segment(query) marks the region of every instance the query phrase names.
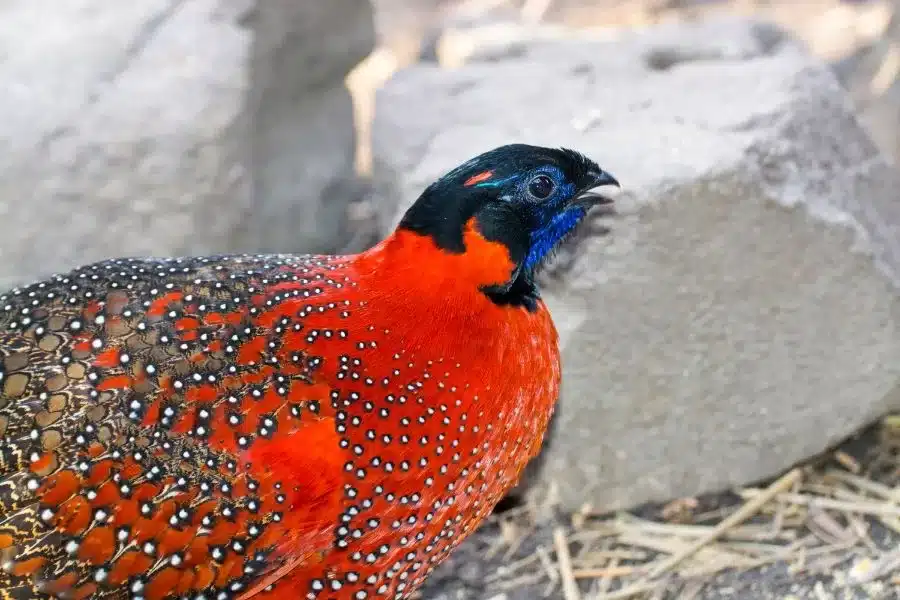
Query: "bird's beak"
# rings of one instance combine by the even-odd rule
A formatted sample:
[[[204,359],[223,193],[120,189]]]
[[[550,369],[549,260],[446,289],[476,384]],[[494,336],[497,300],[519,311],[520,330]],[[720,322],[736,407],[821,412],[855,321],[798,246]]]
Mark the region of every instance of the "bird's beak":
[[[600,173],[595,176],[594,187],[598,187],[611,185],[617,187],[621,187],[617,179],[610,173],[605,171],[601,171]]]
[[[602,171],[594,175],[593,184],[589,189],[577,196],[578,203],[589,207],[600,205],[608,205],[613,203],[613,199],[592,190],[598,187],[609,186],[621,187],[617,179],[611,174],[605,171]]]

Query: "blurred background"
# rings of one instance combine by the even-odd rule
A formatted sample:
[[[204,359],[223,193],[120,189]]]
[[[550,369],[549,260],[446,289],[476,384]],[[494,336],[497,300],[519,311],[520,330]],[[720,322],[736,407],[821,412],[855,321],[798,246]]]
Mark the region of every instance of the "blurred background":
[[[564,355],[563,397],[543,454],[492,518],[433,575],[419,597],[425,600],[589,600],[635,598],[900,598],[900,334],[896,291],[900,276],[900,5],[899,0],[143,0],[119,3],[101,0],[0,1],[0,282],[6,287],[110,256],[246,252],[356,252],[384,237],[425,186],[457,163],[501,143],[522,142],[575,148],[591,156],[623,182],[616,215],[597,215],[542,276],[543,292],[559,328]]]
[[[898,22],[896,2],[874,0],[534,0],[530,1],[472,0],[444,1],[378,0],[374,2],[379,47],[359,71],[360,88],[375,86],[396,69],[421,60],[439,60],[443,65],[453,66],[463,63],[478,43],[502,43],[513,37],[526,35],[525,30],[540,25],[558,26],[578,31],[606,28],[640,28],[659,23],[689,21],[722,15],[748,16],[779,24],[803,41],[813,53],[831,66],[856,103],[861,119],[882,149],[896,160],[900,146],[898,105],[898,61],[897,50]],[[367,167],[369,159],[364,145],[359,165]]]

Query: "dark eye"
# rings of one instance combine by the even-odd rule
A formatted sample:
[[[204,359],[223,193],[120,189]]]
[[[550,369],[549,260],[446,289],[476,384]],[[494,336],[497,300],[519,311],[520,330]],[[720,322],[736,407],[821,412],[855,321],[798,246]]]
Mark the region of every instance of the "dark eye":
[[[553,192],[555,188],[555,185],[552,179],[546,175],[537,175],[528,183],[528,191],[530,195],[537,199],[542,200],[548,198]]]

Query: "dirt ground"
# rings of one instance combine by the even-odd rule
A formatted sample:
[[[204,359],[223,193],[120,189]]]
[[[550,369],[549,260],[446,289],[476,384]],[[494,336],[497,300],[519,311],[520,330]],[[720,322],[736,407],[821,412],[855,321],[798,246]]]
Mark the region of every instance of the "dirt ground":
[[[714,600],[851,600],[900,598],[900,460],[900,419],[890,417],[826,454],[755,488],[640,507],[620,514],[562,514],[536,500],[496,513],[491,521],[468,539],[431,577],[420,594],[421,600],[608,600],[629,598],[669,600],[695,599]]]

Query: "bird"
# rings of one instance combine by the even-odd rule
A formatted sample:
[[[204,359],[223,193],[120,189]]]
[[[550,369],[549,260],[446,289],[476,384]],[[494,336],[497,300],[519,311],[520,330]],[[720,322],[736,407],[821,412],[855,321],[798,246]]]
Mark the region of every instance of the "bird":
[[[446,172],[427,186],[386,237],[357,254],[227,254],[195,257],[106,259],[12,289],[0,298],[0,599],[268,599],[280,596],[312,600],[407,599],[462,540],[478,527],[538,452],[560,391],[561,363],[557,331],[536,283],[536,274],[595,206],[613,203],[596,188],[620,183],[579,151],[512,143],[489,150]]]

